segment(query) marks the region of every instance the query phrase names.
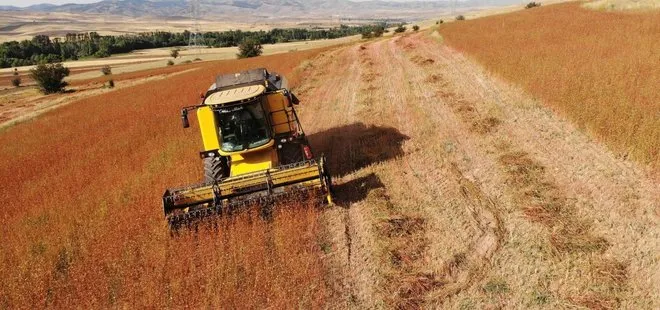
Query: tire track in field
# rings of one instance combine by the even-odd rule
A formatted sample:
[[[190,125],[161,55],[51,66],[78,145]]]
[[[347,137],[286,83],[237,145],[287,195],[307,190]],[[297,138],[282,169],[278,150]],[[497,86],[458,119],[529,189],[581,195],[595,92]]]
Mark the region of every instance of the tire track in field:
[[[479,235],[467,251],[454,254],[451,260],[446,261],[433,277],[437,283],[434,287],[427,287],[423,293],[429,295],[425,298],[440,304],[444,300],[467,288],[486,273],[491,259],[500,246],[504,235],[504,231],[499,214],[499,207],[497,202],[491,198],[474,182],[465,177],[463,173],[456,163],[457,159],[449,152],[443,149],[444,165],[448,177],[458,185],[462,198],[461,205],[467,209],[478,229]],[[438,121],[438,116],[444,119],[448,117],[447,113],[432,113],[424,112],[426,106],[435,104],[433,98],[425,87],[427,80],[427,68],[433,64],[433,60],[417,56],[409,60],[406,56],[406,50],[411,50],[410,46],[401,43],[404,38],[398,38],[389,42],[389,50],[394,63],[405,70],[405,79],[409,80],[410,86],[417,95],[417,104],[422,110],[420,114],[426,115],[427,122],[432,123],[431,127],[441,132],[445,132],[450,139],[456,140],[455,129]],[[471,156],[466,151],[461,148],[462,156]]]
[[[332,244],[338,246],[337,236],[341,234],[349,246],[338,247],[334,254],[341,256],[341,260],[332,259],[334,265],[346,265],[337,272],[347,279],[339,281],[342,304],[348,307],[372,307],[419,308],[428,305],[428,292],[435,291],[450,296],[471,283],[487,265],[490,258],[499,246],[502,232],[495,202],[451,164],[452,160],[444,155],[427,157],[420,149],[430,142],[433,150],[442,150],[443,144],[437,141],[426,141],[426,134],[435,130],[435,123],[422,111],[417,92],[408,92],[410,81],[402,77],[411,74],[399,57],[392,52],[389,39],[330,53],[311,64],[313,71],[320,67],[327,80],[320,89],[312,83],[321,79],[320,71],[315,71],[301,87],[305,101],[317,101],[302,109],[311,121],[307,133],[323,135],[311,141],[325,146],[332,152],[331,167],[340,172],[337,181],[339,204],[344,204],[345,210],[328,212],[327,228],[335,240]],[[356,122],[365,123],[340,136],[327,136],[323,126],[340,127]],[[355,275],[361,269],[378,270],[370,285],[364,285],[365,279]],[[458,232],[461,242],[454,242],[449,236]],[[344,223],[342,233],[335,222],[339,217]],[[403,152],[392,146],[403,143]],[[371,241],[365,241],[365,235],[371,235]],[[362,251],[357,257],[353,250]],[[381,130],[393,126],[393,130]],[[370,247],[369,242],[377,244]]]
[[[305,80],[297,90],[302,102],[299,113],[315,153],[326,153],[337,194],[336,205],[325,210],[321,220],[326,232],[321,238],[327,253],[328,279],[334,289],[333,306],[337,308],[373,308],[376,301],[380,299],[374,289],[374,276],[376,265],[372,263],[373,234],[369,226],[371,215],[356,203],[374,183],[370,178],[354,173],[362,167],[360,150],[369,134],[368,129],[356,119],[357,106],[361,95],[359,87],[364,75],[357,46],[331,50],[306,65]]]

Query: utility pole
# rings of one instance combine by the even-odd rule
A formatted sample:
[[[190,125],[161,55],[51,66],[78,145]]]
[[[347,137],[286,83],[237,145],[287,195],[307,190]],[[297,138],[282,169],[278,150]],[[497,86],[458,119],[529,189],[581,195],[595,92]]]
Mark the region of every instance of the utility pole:
[[[199,20],[200,16],[200,4],[199,0],[191,0],[190,3],[191,18],[193,19],[193,25],[190,33],[188,45],[188,49],[198,49],[198,54],[202,44],[202,36],[201,29]]]

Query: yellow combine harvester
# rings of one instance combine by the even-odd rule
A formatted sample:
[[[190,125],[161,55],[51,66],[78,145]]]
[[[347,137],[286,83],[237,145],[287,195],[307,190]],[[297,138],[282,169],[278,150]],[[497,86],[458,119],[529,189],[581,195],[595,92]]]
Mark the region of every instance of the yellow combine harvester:
[[[204,147],[200,155],[204,164],[204,182],[193,186],[166,190],[163,196],[164,213],[172,229],[192,220],[231,212],[238,207],[257,204],[268,209],[274,202],[293,197],[320,198],[332,204],[331,179],[323,156],[315,159],[293,106],[300,101],[286,89],[286,79],[265,69],[255,69],[234,74],[220,75],[204,96],[202,104],[183,108],[181,115],[184,129],[189,127],[188,112],[196,111]]]

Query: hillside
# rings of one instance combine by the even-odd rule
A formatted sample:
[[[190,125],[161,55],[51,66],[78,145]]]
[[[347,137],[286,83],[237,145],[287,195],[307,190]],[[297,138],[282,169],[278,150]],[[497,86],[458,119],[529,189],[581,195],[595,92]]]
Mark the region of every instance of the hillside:
[[[262,18],[282,20],[299,19],[303,14],[307,17],[329,17],[333,15],[356,18],[419,18],[448,9],[452,4],[448,1],[413,1],[405,2],[367,1],[355,2],[347,0],[321,1],[317,0],[307,1],[275,0],[246,0],[242,1],[222,0],[201,0],[200,9],[203,18],[227,18],[237,21],[244,19],[255,20]],[[135,17],[155,16],[164,17],[190,16],[190,5],[188,1],[182,0],[105,0],[97,3],[87,4],[68,4],[56,6],[50,5],[36,5],[21,9],[17,7],[2,7],[0,10],[6,10],[32,12],[58,12],[96,14],[105,14]],[[479,1],[463,1],[458,3],[458,7],[473,7],[481,5]]]
[[[607,143],[618,156],[630,157],[660,168],[660,118],[657,113],[660,109],[660,94],[657,90],[660,80],[660,11],[640,12],[636,14],[620,12],[600,12],[580,7],[579,3],[568,3],[537,8],[513,14],[487,17],[476,20],[445,25],[439,31],[448,44],[473,57],[498,76],[515,83],[569,119],[598,139]],[[491,29],[485,33],[479,29]]]

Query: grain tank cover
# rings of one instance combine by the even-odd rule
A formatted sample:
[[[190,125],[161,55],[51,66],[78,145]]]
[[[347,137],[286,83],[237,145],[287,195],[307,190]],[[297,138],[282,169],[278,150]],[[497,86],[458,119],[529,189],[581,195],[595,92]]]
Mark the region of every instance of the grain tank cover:
[[[216,91],[211,94],[205,99],[204,104],[211,105],[219,105],[246,100],[256,97],[264,93],[267,89],[262,85],[254,85],[250,86],[246,86],[242,87]]]
[[[266,90],[273,91],[278,90],[284,87],[283,83],[284,79],[278,74],[269,72],[263,68],[257,68],[259,69],[254,69],[231,74],[225,74],[217,76],[215,84],[209,90],[209,92],[219,91],[236,88],[254,85],[262,85],[268,89]]]

